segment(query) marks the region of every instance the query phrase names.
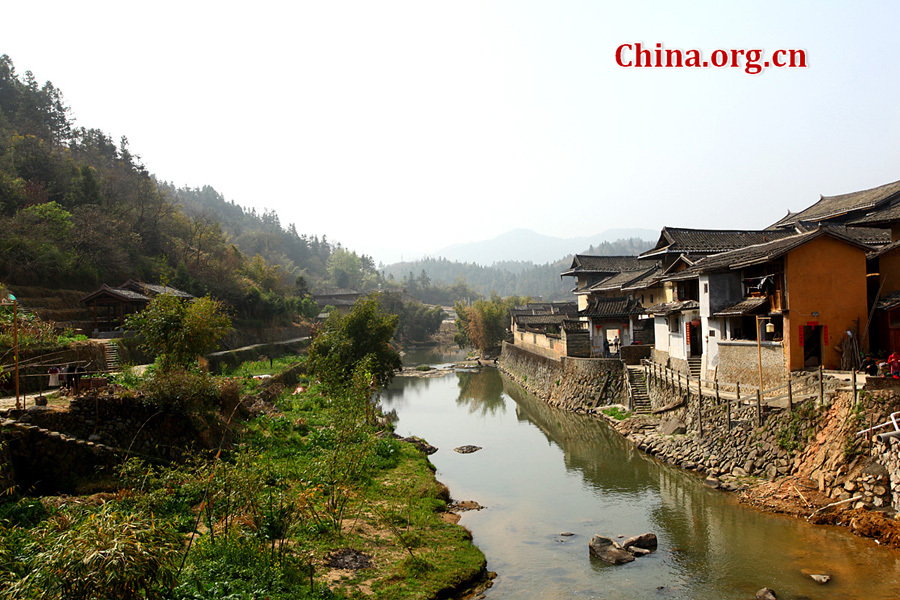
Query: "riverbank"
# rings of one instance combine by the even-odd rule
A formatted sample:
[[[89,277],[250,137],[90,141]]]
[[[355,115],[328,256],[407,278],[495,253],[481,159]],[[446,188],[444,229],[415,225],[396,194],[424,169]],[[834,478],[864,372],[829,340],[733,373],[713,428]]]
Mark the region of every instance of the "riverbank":
[[[160,448],[192,448],[193,459],[172,461],[161,455],[156,460],[120,462],[128,441],[168,420],[166,409],[150,408],[146,419],[133,407],[153,404],[133,389],[82,397],[71,403],[91,409],[35,408],[15,417],[23,422],[5,423],[0,446],[0,473],[28,474],[29,452],[38,453],[43,442],[106,450],[116,463],[101,478],[93,473],[71,483],[70,495],[21,496],[0,502],[0,556],[20,556],[10,569],[0,569],[0,597],[28,598],[35,578],[68,571],[66,560],[82,561],[99,540],[81,539],[74,550],[62,540],[89,531],[93,518],[105,528],[100,533],[126,551],[131,544],[156,574],[144,582],[148,590],[170,589],[172,599],[207,598],[205,590],[235,598],[256,597],[260,590],[273,599],[374,596],[394,600],[461,597],[491,584],[483,553],[473,545],[470,532],[446,518],[453,510],[447,488],[436,480],[434,466],[416,444],[398,440],[368,424],[354,406],[326,396],[303,375],[302,365],[278,358],[273,374],[268,360],[241,367],[233,377],[222,380],[238,408],[214,416],[218,420],[237,415],[228,425],[233,434],[220,457],[214,452],[221,436],[198,431],[193,444],[152,434]],[[31,543],[46,550],[40,557],[16,549]],[[134,446],[144,454],[159,453],[139,439]],[[107,567],[93,563],[85,568],[101,577]],[[144,575],[127,569],[118,575],[125,579]],[[126,527],[129,518],[141,523],[137,529]],[[193,415],[181,415],[183,423],[198,421]]]
[[[855,434],[868,425],[882,423],[891,412],[900,409],[900,397],[889,391],[862,394],[855,403],[851,393],[838,393],[826,407],[809,402],[793,412],[767,413],[761,425],[757,420],[754,406],[746,406],[727,416],[722,406],[701,402],[687,394],[676,397],[674,388],[649,389],[655,414],[637,416],[624,410],[624,398],[598,395],[598,379],[586,382],[570,376],[570,361],[554,361],[506,346],[500,361],[501,371],[544,402],[561,408],[602,418],[637,448],[659,460],[705,477],[704,483],[711,488],[737,493],[742,503],[763,510],[824,523],[847,526],[858,535],[874,538],[880,543],[900,548],[900,530],[896,516],[897,495],[892,484],[900,479],[896,449],[882,444],[871,444]],[[610,369],[602,360],[581,369]]]

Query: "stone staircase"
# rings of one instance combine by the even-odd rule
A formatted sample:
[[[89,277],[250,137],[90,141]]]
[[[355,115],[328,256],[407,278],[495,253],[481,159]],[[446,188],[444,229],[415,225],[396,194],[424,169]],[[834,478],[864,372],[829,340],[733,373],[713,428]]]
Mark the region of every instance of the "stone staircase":
[[[116,344],[108,340],[104,345],[104,354],[107,372],[111,372],[119,370],[119,363],[118,348]]]
[[[629,380],[632,391],[632,404],[633,412],[640,414],[650,414],[652,410],[645,374],[643,368],[639,366],[627,366]]]
[[[698,356],[696,357],[691,357],[687,359],[691,379],[698,379],[701,377],[702,363],[702,357]]]

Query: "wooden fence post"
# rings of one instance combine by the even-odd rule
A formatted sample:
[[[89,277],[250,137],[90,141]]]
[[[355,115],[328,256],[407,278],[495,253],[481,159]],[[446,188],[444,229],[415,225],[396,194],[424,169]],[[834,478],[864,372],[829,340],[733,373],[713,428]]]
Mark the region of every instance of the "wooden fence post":
[[[727,431],[731,431],[732,424],[731,417],[731,400],[726,398],[726,413]]]
[[[819,365],[818,373],[819,381],[819,406],[824,406],[824,386],[823,369],[822,365]]]
[[[702,392],[701,381],[698,377],[698,408],[699,430],[699,434],[702,438],[703,434],[703,415]]]
[[[851,379],[853,390],[853,405],[855,406],[857,403],[857,375],[855,369],[851,369]]]
[[[788,405],[789,413],[793,413],[793,402],[792,387],[792,383],[789,374],[787,383],[788,395]]]
[[[762,417],[761,402],[762,390],[758,389],[757,392],[757,416],[758,426],[762,426]]]

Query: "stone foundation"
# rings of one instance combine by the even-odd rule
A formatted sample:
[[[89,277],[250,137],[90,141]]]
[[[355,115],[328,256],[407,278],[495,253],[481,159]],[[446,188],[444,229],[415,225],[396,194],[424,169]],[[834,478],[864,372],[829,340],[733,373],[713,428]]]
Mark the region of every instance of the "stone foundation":
[[[500,368],[515,381],[529,392],[553,405],[579,411],[584,411],[611,404],[627,404],[627,394],[624,383],[625,369],[623,362],[616,359],[599,359],[564,357],[556,359],[530,352],[513,345],[504,343],[500,359]]]

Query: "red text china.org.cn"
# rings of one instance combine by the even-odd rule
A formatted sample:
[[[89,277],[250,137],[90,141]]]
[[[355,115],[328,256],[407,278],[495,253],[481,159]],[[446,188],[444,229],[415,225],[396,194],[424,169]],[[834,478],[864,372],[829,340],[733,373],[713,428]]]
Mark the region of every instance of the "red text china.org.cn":
[[[639,42],[621,44],[616,48],[615,58],[618,65],[625,68],[742,68],[745,73],[755,75],[768,68],[807,68],[807,51],[800,49],[779,49],[769,53],[762,49],[717,49],[706,55],[700,49],[678,49],[664,48],[662,43],[656,43],[654,47],[649,47]]]

